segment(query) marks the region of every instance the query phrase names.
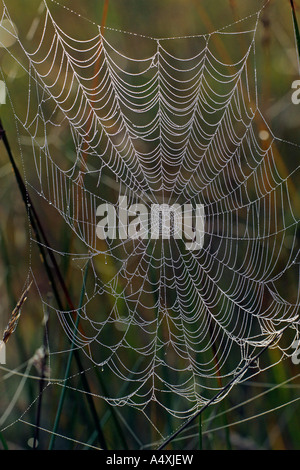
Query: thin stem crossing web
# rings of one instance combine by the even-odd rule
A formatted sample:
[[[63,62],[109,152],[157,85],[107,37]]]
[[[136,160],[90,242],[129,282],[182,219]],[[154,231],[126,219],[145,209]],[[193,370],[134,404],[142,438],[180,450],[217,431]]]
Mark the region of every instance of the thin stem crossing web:
[[[104,372],[106,383],[114,383],[113,391],[98,394],[112,406],[129,405],[145,412],[151,402],[178,418],[189,419],[223,390],[224,386],[244,378],[242,372],[259,351],[271,344],[279,348],[283,356],[291,354],[287,345],[281,346],[279,333],[290,325],[294,336],[298,334],[299,296],[290,299],[280,288],[281,279],[291,274],[299,278],[298,219],[295,208],[296,199],[292,181],[296,169],[284,174],[278,167],[277,150],[282,141],[273,134],[260,109],[257,89],[256,40],[261,11],[233,25],[240,30],[229,27],[209,34],[177,38],[154,38],[119,32],[92,23],[88,33],[74,38],[61,23],[51,7],[55,2],[43,2],[39,16],[40,26],[36,31],[31,45],[15,31],[15,46],[6,50],[27,74],[28,86],[25,91],[26,111],[14,101],[8,87],[23,154],[27,189],[50,210],[58,214],[83,251],[66,252],[60,245],[53,251],[58,259],[70,258],[75,265],[89,264],[93,279],[76,311],[78,322],[74,321],[74,310],[49,304],[40,290],[42,304],[58,322],[72,345],[84,355],[90,367]],[[197,250],[187,250],[185,244],[173,235],[166,240],[128,237],[99,239],[97,235],[97,208],[105,203],[119,212],[119,196],[126,198],[128,206],[142,204],[150,211],[155,204],[204,206],[205,217],[203,246]],[[142,49],[134,55],[115,44],[114,36],[134,43],[134,52],[139,41]],[[217,41],[234,50],[232,60],[224,60],[218,52]],[[9,5],[3,2],[2,21],[17,22],[10,14]],[[51,361],[69,351],[57,348],[49,351]],[[50,377],[49,381],[58,384],[58,377]],[[262,369],[257,363],[254,373],[258,372]]]

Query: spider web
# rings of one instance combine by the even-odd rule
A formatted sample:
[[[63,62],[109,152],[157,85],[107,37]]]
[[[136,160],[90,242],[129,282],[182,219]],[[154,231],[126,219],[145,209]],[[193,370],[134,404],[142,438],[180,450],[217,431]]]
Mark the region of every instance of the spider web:
[[[52,247],[57,258],[66,259],[83,275],[87,266],[91,280],[85,287],[83,303],[77,309],[79,324],[74,320],[74,310],[59,309],[45,298],[36,273],[32,272],[45,310],[58,321],[73,346],[86,356],[86,372],[99,367],[107,384],[112,384],[108,393],[94,393],[113,405],[134,407],[146,413],[152,402],[177,418],[188,418],[208,402],[230,380],[238,375],[260,349],[269,344],[278,348],[283,357],[292,353],[290,346],[298,334],[299,297],[290,298],[281,285],[289,278],[299,279],[296,199],[292,181],[297,169],[284,173],[278,164],[278,146],[284,143],[295,153],[297,146],[283,142],[273,134],[259,108],[257,92],[256,37],[261,11],[232,26],[206,35],[159,39],[102,28],[89,22],[88,33],[81,31],[76,38],[69,34],[47,3],[42,2],[35,31],[29,41],[13,30],[16,44],[6,50],[27,75],[28,87],[22,100],[15,102],[8,83],[8,90],[19,134],[28,191],[38,198],[46,213],[56,212],[71,231],[82,251],[69,252],[59,245]],[[205,227],[204,244],[201,250],[188,251],[181,240],[126,239],[100,240],[97,236],[97,207],[101,204],[113,204],[117,211],[119,195],[127,196],[128,205],[144,203],[150,211],[152,204],[203,204],[205,209]],[[294,332],[288,343],[273,340],[289,324]],[[217,47],[219,43],[233,51],[234,58],[225,62]],[[56,345],[49,352],[51,362],[69,351]],[[9,7],[3,2],[2,25],[5,20],[18,22],[9,14]],[[49,377],[49,384],[65,383],[62,377]],[[258,364],[249,373],[254,375],[264,367]],[[130,45],[134,45],[135,56],[130,55]]]

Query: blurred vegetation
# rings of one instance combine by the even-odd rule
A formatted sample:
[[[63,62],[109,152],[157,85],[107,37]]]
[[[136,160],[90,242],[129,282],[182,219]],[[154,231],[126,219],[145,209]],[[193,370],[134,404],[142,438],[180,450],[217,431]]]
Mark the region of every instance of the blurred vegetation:
[[[72,449],[98,447],[113,449],[131,449],[155,447],[160,438],[157,428],[166,436],[179,425],[171,416],[163,418],[155,408],[144,410],[149,417],[131,408],[115,408],[99,397],[89,401],[75,389],[90,390],[93,394],[108,396],[115,383],[109,383],[100,369],[93,368],[84,356],[79,359],[63,354],[56,356],[54,376],[63,378],[70,359],[70,369],[66,375],[75,375],[69,389],[56,384],[45,388],[39,401],[41,362],[37,360],[26,369],[27,362],[44,343],[45,321],[53,350],[62,351],[70,347],[57,320],[42,309],[37,286],[33,285],[24,304],[18,325],[7,346],[7,365],[0,368],[0,411],[3,416],[13,403],[7,424],[17,422],[0,434],[0,447],[12,449],[30,449],[36,437],[40,449],[53,448]],[[201,431],[199,421],[175,440],[169,448],[178,449],[266,449],[300,449],[299,390],[299,367],[288,360],[280,361],[280,356],[275,348],[265,353],[270,361],[278,364],[246,382],[235,387],[224,401],[206,411],[201,418]],[[99,25],[105,21],[108,27],[155,37],[175,37],[213,32],[250,15],[263,5],[264,1],[240,0],[125,0],[72,0],[70,8]],[[259,25],[256,51],[257,83],[259,106],[274,134],[282,140],[300,144],[300,108],[291,103],[291,85],[300,75],[291,5],[288,0],[271,0],[265,9]],[[37,245],[29,242],[33,235],[18,186],[5,147],[0,143],[0,296],[0,333],[4,330],[29,278],[31,269],[39,278],[39,288],[51,303],[56,301]],[[40,200],[32,198],[52,247],[61,252],[80,251],[80,243],[73,239],[55,213],[45,208]],[[24,87],[27,91],[27,76],[3,49],[0,53],[1,72],[13,92],[13,101],[19,107],[24,106]],[[29,49],[34,46],[28,33],[41,4],[40,0],[30,0],[30,7],[24,7],[24,1],[9,0],[9,7],[12,17],[18,18],[17,26],[20,35]],[[84,290],[94,282],[88,276],[84,285],[81,268],[76,273],[69,258],[61,258],[59,267],[74,307],[79,306]],[[27,169],[26,142],[21,153],[13,114],[9,106],[1,106],[1,118],[20,172],[26,176]],[[149,46],[146,40],[133,41],[107,28],[105,34],[118,50],[129,51],[133,57],[143,56]],[[299,149],[278,144],[276,163],[283,177],[299,166]],[[54,3],[49,6],[68,32],[78,36],[78,21]],[[113,266],[102,258],[99,262],[102,280],[112,277]],[[290,278],[287,284],[281,287],[296,300],[298,287],[296,278]],[[298,202],[295,212],[299,217],[299,177],[296,173],[291,186],[294,200]],[[214,45],[225,60],[233,57],[236,51],[218,43]],[[63,132],[55,137],[59,141],[63,139],[65,149],[72,138]],[[59,292],[64,308],[70,308],[60,285]],[[295,0],[295,10],[300,21],[300,2]],[[41,428],[37,437],[34,425],[38,419]],[[55,439],[44,430],[56,430]],[[82,36],[89,35],[89,30],[81,29]],[[60,4],[69,6],[70,2],[61,0]],[[53,270],[53,264],[46,253],[49,265]],[[236,48],[242,47],[237,39]]]

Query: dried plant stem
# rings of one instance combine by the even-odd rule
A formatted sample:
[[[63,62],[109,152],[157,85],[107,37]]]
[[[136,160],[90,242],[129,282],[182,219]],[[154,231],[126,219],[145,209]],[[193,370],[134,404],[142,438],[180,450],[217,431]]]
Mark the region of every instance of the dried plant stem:
[[[104,34],[104,29],[106,24],[108,12],[109,4],[109,0],[105,0],[104,6],[103,9],[102,19],[101,26],[101,33]]]
[[[48,277],[52,287],[54,296],[58,305],[59,309],[64,310],[63,305],[56,283],[56,281],[50,268],[47,257],[48,255],[53,265],[53,268],[70,308],[74,312],[76,311],[61,273],[55,257],[49,243],[42,225],[26,188],[25,184],[16,164],[1,120],[0,121],[0,137],[1,137],[7,152],[12,166],[20,192],[27,210],[30,222],[36,238],[43,261]],[[92,395],[90,389],[81,361],[78,351],[75,348],[74,354],[82,382],[90,409],[98,435],[99,442],[102,447],[105,445],[96,410]]]

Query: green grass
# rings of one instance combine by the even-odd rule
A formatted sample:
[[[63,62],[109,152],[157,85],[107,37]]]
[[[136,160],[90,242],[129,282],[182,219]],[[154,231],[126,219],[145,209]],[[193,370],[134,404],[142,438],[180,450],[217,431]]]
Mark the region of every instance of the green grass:
[[[295,40],[298,53],[299,67],[299,72],[300,70],[300,33],[299,28],[296,11],[295,9],[295,5],[293,0],[290,0],[292,12],[294,26],[295,32]]]

